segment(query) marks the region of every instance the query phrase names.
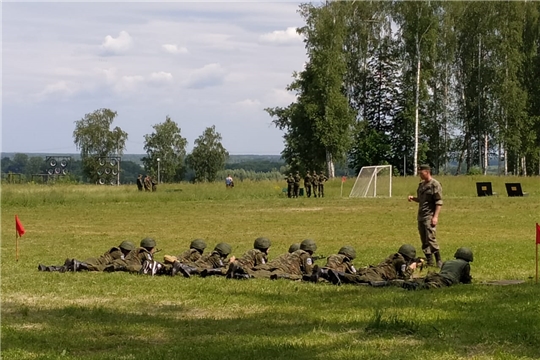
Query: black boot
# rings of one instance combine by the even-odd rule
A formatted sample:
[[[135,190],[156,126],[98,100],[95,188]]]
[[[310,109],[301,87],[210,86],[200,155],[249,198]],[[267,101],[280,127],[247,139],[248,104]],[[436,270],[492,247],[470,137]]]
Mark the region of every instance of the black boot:
[[[194,267],[189,266],[184,264],[180,264],[179,266],[179,270],[183,275],[184,277],[189,278],[192,276],[190,275],[195,275],[199,274],[198,269]]]
[[[328,269],[328,279],[332,284],[337,285],[341,285],[342,283],[341,281],[339,272],[336,271],[331,269]]]
[[[169,275],[174,276],[179,272],[180,272],[181,264],[179,261],[175,261],[172,266],[171,273],[171,274]]]
[[[234,279],[250,279],[250,275],[248,274],[243,274],[237,273],[235,274],[234,275]]]
[[[67,269],[72,271],[74,272],[86,270],[86,271],[89,270],[87,264],[83,262],[79,261],[75,259],[72,259],[71,267],[69,266],[64,265]]]
[[[435,265],[435,263],[433,259],[433,255],[431,254],[425,254],[427,262],[427,266],[434,267]]]
[[[239,274],[244,272],[240,272],[240,268],[241,269],[235,262],[232,262],[229,266],[229,267],[226,274],[226,278],[230,279],[235,277],[235,276],[238,272]]]
[[[38,271],[42,271],[42,272],[46,271],[50,271],[47,269],[48,267],[42,264],[38,264]]]
[[[383,287],[391,285],[386,281],[371,281],[369,284],[373,287]]]
[[[291,279],[290,275],[288,274],[272,274],[270,278],[271,280],[284,279]]]
[[[204,269],[200,274],[201,277],[213,276],[218,275],[220,276],[223,275],[222,270],[220,269]]]
[[[438,268],[442,268],[442,263],[441,256],[439,251],[438,251],[434,252],[434,253],[436,264]]]

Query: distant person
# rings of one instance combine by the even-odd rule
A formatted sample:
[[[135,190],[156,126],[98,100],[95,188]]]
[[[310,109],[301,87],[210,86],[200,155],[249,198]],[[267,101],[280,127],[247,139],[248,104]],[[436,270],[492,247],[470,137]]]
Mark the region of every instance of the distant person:
[[[234,183],[233,179],[229,173],[226,179],[225,178],[226,188],[230,188],[234,187]]]
[[[152,182],[149,176],[147,174],[145,178],[144,179],[144,183],[143,181],[145,191],[150,192],[148,191],[152,191]]]
[[[296,171],[296,174],[294,175],[293,190],[293,196],[294,198],[298,198],[299,194],[299,190],[301,178],[299,171]]]
[[[153,192],[157,191],[157,184],[158,184],[155,178],[156,177],[152,177],[151,180],[151,184],[152,188],[151,186]]]
[[[413,201],[419,204],[417,217],[418,227],[422,245],[422,249],[426,257],[428,266],[435,266],[433,256],[435,257],[436,265],[440,268],[442,264],[439,246],[436,239],[436,228],[440,211],[443,204],[442,195],[442,188],[439,182],[432,177],[431,173],[431,169],[429,165],[421,165],[419,168],[419,175],[422,181],[419,184],[416,197],[412,196],[408,196],[408,202]]]
[[[144,187],[142,174],[139,174],[137,178],[137,187],[139,191],[143,191],[143,189]]]
[[[306,190],[306,195],[308,198],[311,197],[311,187],[312,179],[310,173],[310,171],[308,170],[306,175],[304,178],[304,187]]]
[[[319,184],[319,178],[315,170],[313,172],[312,178],[312,182],[313,194],[315,198],[317,197]]]
[[[318,177],[318,180],[319,184],[318,189],[319,193],[319,197],[324,197],[324,184],[328,179],[325,175],[322,171]]]
[[[287,192],[288,198],[291,198],[293,194],[294,178],[292,174],[293,173],[289,173],[289,175],[286,179],[287,183]]]

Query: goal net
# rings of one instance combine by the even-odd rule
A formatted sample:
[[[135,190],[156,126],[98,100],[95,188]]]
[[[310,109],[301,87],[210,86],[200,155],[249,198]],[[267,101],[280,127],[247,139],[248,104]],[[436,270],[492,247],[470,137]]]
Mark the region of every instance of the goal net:
[[[362,167],[357,177],[349,197],[391,197],[392,193],[392,165],[380,165],[378,166],[368,166]]]

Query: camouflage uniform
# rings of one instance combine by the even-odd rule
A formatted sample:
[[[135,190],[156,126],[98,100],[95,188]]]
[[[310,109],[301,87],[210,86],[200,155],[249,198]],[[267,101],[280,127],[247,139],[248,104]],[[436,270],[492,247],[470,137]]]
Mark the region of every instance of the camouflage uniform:
[[[306,195],[308,198],[311,197],[311,191],[312,179],[309,170],[304,178],[304,187],[306,190]]]
[[[417,191],[417,197],[419,206],[418,211],[418,228],[422,245],[422,249],[428,260],[431,264],[432,253],[436,258],[440,262],[439,246],[436,239],[436,226],[432,226],[431,223],[437,205],[443,205],[442,194],[442,188],[439,182],[432,178],[429,182],[420,182]]]
[[[152,184],[151,180],[149,176],[146,176],[143,182],[145,191],[147,191],[147,192],[152,190]]]
[[[137,178],[137,187],[139,191],[143,191],[144,186],[143,181],[142,175],[140,173],[139,176]]]
[[[144,262],[150,262],[154,263],[153,258],[153,250],[156,246],[156,242],[150,238],[144,238],[141,242],[139,247],[129,253],[130,254],[124,258],[126,259],[117,259],[115,260],[104,268],[104,271],[112,272],[117,271],[139,272],[142,270]]]
[[[317,197],[319,184],[319,177],[316,173],[316,171],[313,171],[312,180],[312,184],[313,194],[315,198]]]
[[[179,270],[185,277],[189,277],[192,275],[202,275],[201,273],[206,270],[216,270],[212,273],[215,275],[219,274],[224,275],[226,274],[226,270],[230,261],[224,261],[230,253],[232,248],[227,243],[219,243],[214,249],[211,254],[204,255],[198,260],[194,262],[189,262],[181,263],[177,260],[173,265],[173,271],[171,275],[175,275]],[[205,272],[205,276],[209,273]]]
[[[331,282],[337,285],[342,283],[365,284],[375,285],[375,283],[386,283],[393,280],[407,280],[411,278],[414,270],[410,265],[415,262],[416,252],[415,248],[411,245],[405,244],[400,247],[397,253],[391,255],[377,266],[371,266],[357,271],[356,275],[341,273],[333,270],[329,270],[328,275]]]
[[[66,260],[63,266],[45,266],[41,264],[38,265],[38,271],[57,271],[61,272],[72,271],[74,272],[83,270],[92,271],[102,271],[110,264],[117,260],[124,260],[135,248],[133,244],[129,241],[123,241],[118,247],[114,247],[100,256],[95,258],[89,258],[82,261],[74,259],[66,259]]]
[[[335,254],[327,257],[327,262],[324,268],[331,269],[339,272],[351,274],[356,274],[357,272],[353,264],[351,259],[347,256],[342,254]]]
[[[287,194],[290,199],[293,195],[294,177],[293,179],[292,173],[286,178],[287,184]]]
[[[320,172],[322,173],[318,176],[318,180],[319,184],[318,187],[319,193],[319,197],[324,197],[324,184],[328,179],[324,174],[324,173]]]
[[[301,178],[298,171],[297,171],[294,177],[293,190],[293,197],[298,198],[299,194],[299,190]]]
[[[467,248],[459,248],[455,255],[456,259],[447,261],[443,263],[440,273],[434,273],[430,272],[425,278],[420,278],[410,282],[406,282],[402,285],[403,287],[411,290],[420,289],[426,289],[446,287],[461,283],[464,284],[469,284],[472,282],[472,278],[470,274],[470,266],[469,262],[473,261],[472,251]]]

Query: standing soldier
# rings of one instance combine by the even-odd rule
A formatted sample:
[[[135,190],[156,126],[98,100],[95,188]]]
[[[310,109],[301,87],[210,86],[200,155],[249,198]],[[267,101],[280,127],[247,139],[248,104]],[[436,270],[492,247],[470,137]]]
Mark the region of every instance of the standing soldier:
[[[143,186],[144,188],[142,174],[139,174],[137,178],[137,187],[139,191],[143,191]]]
[[[318,176],[319,186],[319,197],[324,197],[324,183],[329,179],[325,176],[324,172],[321,171],[320,175]]]
[[[419,184],[416,197],[412,196],[408,196],[408,202],[413,201],[419,204],[417,217],[418,227],[422,245],[422,249],[426,257],[429,266],[436,266],[432,256],[435,256],[436,265],[440,268],[442,264],[439,246],[436,239],[436,228],[440,211],[443,204],[442,195],[442,188],[439,182],[431,177],[431,169],[429,165],[421,165],[419,168],[419,175],[422,181]]]
[[[146,177],[144,179],[144,188],[147,192],[151,191],[152,187],[152,183],[150,178],[147,174]]]
[[[294,198],[298,198],[299,194],[299,190],[301,178],[299,171],[296,171],[296,173],[294,177],[293,190],[293,196]]]
[[[315,170],[313,172],[312,178],[312,182],[313,194],[315,198],[317,197],[319,182],[319,178]]]
[[[291,198],[292,196],[294,180],[292,173],[291,172],[287,178],[286,177],[287,185],[287,190],[288,198]]]
[[[306,195],[308,198],[311,197],[311,188],[312,178],[310,174],[310,171],[308,170],[306,175],[304,178],[304,187],[306,190]]]

